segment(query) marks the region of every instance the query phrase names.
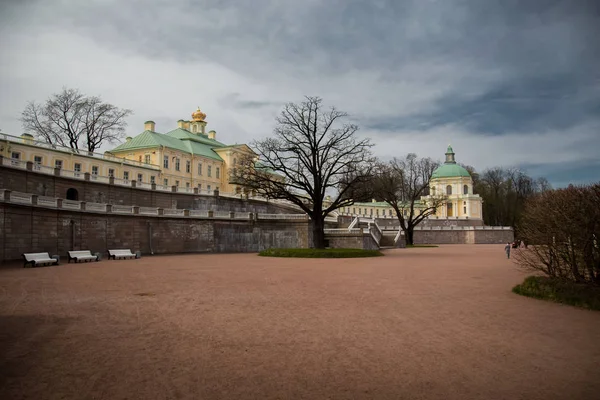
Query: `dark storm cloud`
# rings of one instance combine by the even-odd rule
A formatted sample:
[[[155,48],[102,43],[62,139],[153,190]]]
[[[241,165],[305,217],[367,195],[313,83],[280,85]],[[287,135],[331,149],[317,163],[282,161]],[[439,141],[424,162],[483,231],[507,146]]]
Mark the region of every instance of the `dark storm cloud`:
[[[240,1],[224,0],[36,1],[0,1],[0,32],[4,33],[3,45],[9,46],[13,33],[42,36],[59,31],[86,38],[126,61],[134,57],[172,62],[182,65],[210,64],[243,77],[253,84],[243,92],[233,93],[225,88],[217,101],[225,109],[257,113],[268,119],[283,102],[301,100],[301,95],[320,95],[340,108],[349,111],[362,130],[385,140],[412,131],[427,134],[449,126],[463,137],[494,137],[518,133],[522,137],[537,137],[541,142],[534,149],[555,149],[557,145],[538,138],[546,132],[577,142],[583,152],[598,143],[590,129],[596,129],[600,111],[600,1],[594,0],[468,0],[354,1],[350,0],[306,1],[266,0]],[[223,85],[203,75],[202,85]],[[468,151],[479,154],[484,142],[480,141]],[[583,170],[569,169],[575,174]]]

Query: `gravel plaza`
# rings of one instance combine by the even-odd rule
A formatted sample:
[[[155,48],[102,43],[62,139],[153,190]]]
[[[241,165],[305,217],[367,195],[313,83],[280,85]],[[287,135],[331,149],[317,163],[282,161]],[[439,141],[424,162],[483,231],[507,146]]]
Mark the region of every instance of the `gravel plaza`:
[[[526,276],[503,252],[504,245],[443,245],[437,248],[386,249],[384,257],[353,259],[296,259],[266,258],[251,254],[205,254],[144,257],[140,259],[73,264],[25,269],[18,262],[0,268],[0,399],[477,399],[594,399],[600,392],[600,313],[519,296],[510,290]]]

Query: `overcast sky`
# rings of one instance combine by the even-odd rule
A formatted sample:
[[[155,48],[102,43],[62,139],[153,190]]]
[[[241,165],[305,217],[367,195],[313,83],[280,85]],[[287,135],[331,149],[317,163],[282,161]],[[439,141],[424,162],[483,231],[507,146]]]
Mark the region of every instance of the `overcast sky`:
[[[315,95],[349,114],[360,127],[359,133],[374,140],[376,156],[387,158],[412,152],[442,160],[447,145],[451,142],[458,160],[481,170],[495,166],[520,166],[533,176],[545,176],[555,185],[600,181],[600,0],[405,0],[344,1],[340,0],[251,0],[245,1],[215,0],[0,0],[0,129],[5,133],[21,135],[20,113],[28,100],[42,101],[66,85],[135,112],[128,120],[128,135],[141,134],[144,120],[155,120],[159,133],[175,129],[177,119],[188,119],[198,105],[207,115],[208,129],[217,130],[217,139],[226,143],[247,143],[271,134],[275,117],[285,102],[302,100],[304,95]]]

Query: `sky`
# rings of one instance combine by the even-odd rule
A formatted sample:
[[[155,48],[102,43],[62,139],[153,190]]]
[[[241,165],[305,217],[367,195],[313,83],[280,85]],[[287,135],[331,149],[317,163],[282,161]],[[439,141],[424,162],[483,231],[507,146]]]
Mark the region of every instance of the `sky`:
[[[458,162],[474,166],[478,171],[497,166],[521,168],[533,177],[546,177],[555,187],[600,181],[600,0],[372,0],[368,1],[338,0],[205,0],[0,0],[0,130],[18,136],[23,132],[19,117],[28,100],[41,102],[64,87],[75,88],[135,113],[127,119],[130,137],[142,133],[144,120],[155,120],[157,131],[165,133],[175,128],[178,119],[189,119],[198,106],[207,114],[208,129],[217,131],[217,139],[228,144],[251,142],[272,135],[275,119],[285,103],[302,101],[304,96],[320,96],[325,104],[350,113],[349,121],[359,125],[359,136],[372,138],[374,154],[384,159],[412,154],[442,160],[448,144],[452,144]]]

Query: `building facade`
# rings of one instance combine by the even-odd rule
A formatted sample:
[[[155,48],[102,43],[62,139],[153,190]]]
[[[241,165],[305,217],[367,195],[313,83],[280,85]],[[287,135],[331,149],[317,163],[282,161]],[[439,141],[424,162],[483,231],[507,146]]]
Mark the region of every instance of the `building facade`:
[[[430,220],[434,219],[467,220],[482,221],[482,198],[477,194],[473,194],[473,183],[472,178],[467,170],[456,163],[455,154],[451,146],[448,146],[445,156],[445,162],[434,171],[430,180],[429,195],[423,197],[415,206],[416,212],[426,204],[430,204],[435,196],[443,195],[446,200],[443,207],[438,207],[435,213],[428,218]],[[396,212],[388,203],[374,200],[369,203],[357,203],[342,210],[342,214],[372,218],[397,218]],[[405,216],[409,211],[405,209]]]
[[[216,134],[214,130],[206,132],[206,114],[199,109],[192,113],[192,120],[179,120],[176,128],[166,133],[156,133],[154,121],[147,121],[144,125],[144,131],[135,137],[128,137],[124,143],[102,154],[73,149],[34,140],[33,136],[25,133],[19,137],[4,134],[0,134],[0,156],[17,161],[31,161],[36,169],[60,169],[63,176],[73,175],[77,177],[86,173],[90,174],[91,180],[106,181],[110,178],[126,182],[135,181],[141,184],[155,184],[164,188],[176,187],[178,190],[190,192],[196,187],[200,193],[212,193],[216,190],[226,193],[240,193],[243,188],[229,183],[229,172],[243,156],[256,154],[246,145],[227,145],[216,140]]]

